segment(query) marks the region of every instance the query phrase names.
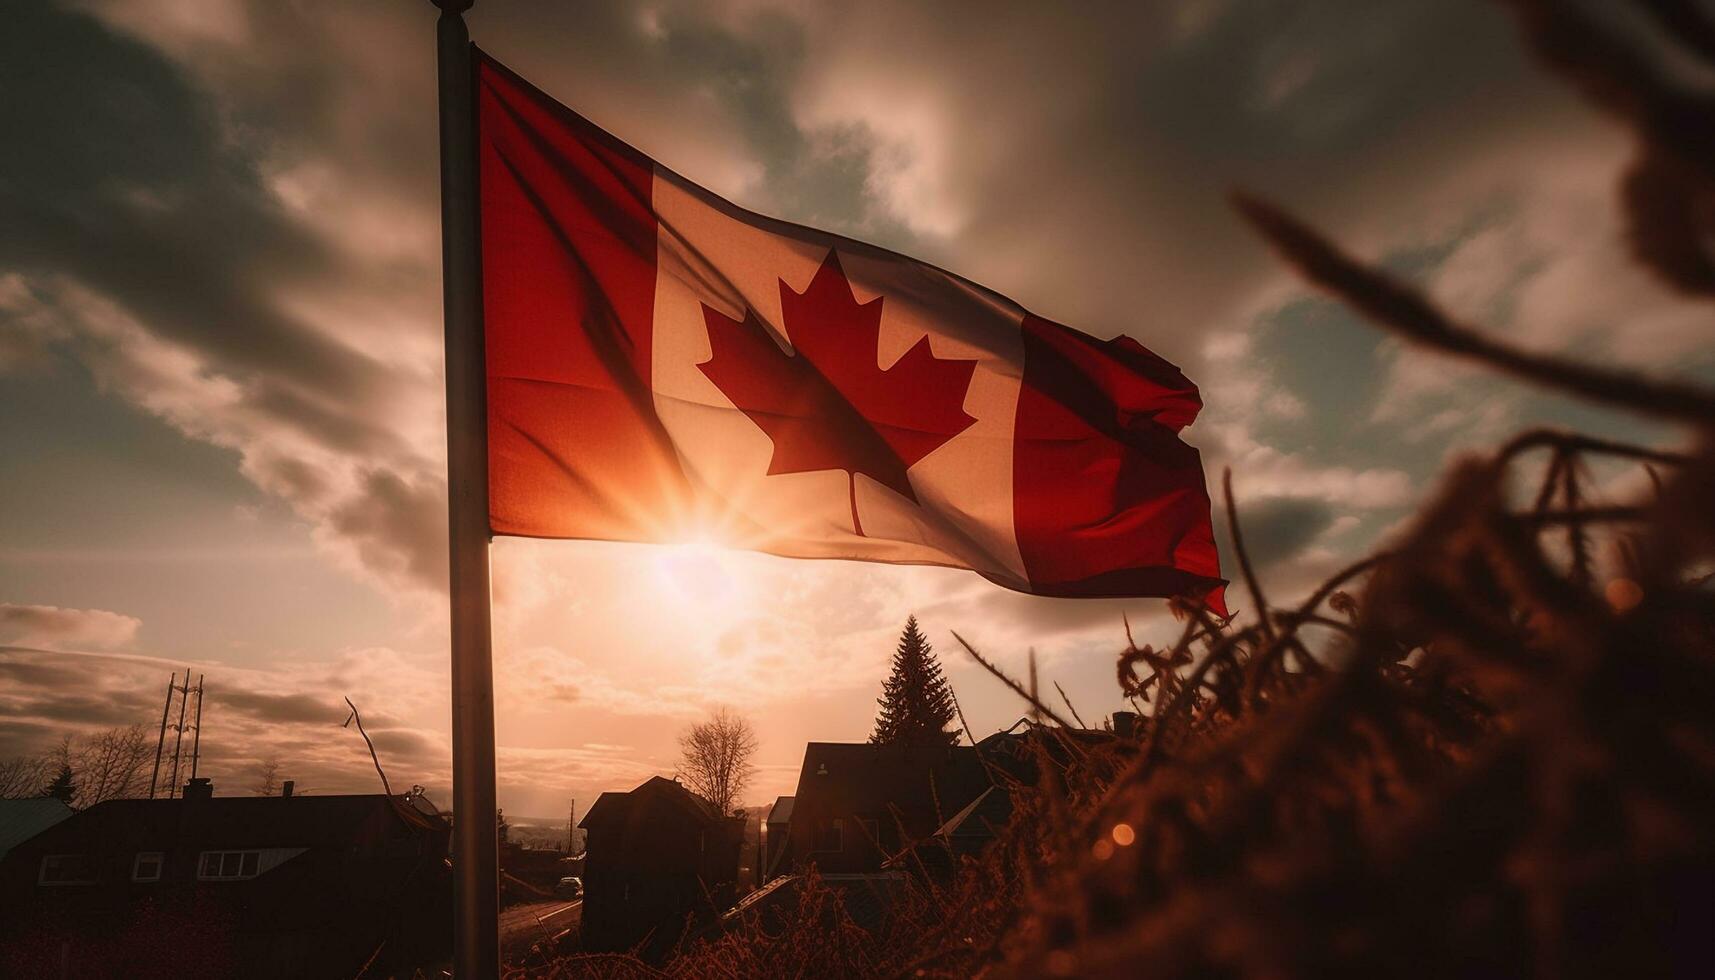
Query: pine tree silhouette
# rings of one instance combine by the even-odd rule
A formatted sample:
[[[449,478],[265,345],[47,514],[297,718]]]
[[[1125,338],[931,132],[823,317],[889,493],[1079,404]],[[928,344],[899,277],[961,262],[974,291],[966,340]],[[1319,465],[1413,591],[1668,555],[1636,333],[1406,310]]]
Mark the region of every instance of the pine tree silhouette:
[[[908,620],[893,658],[890,676],[884,682],[876,728],[869,741],[876,744],[952,745],[957,742],[960,730],[949,727],[956,713],[951,691],[929,644],[912,615]]]
[[[69,806],[73,803],[77,791],[73,781],[74,777],[73,772],[69,764],[62,764],[56,777],[53,781],[43,792],[43,796],[57,799]]]

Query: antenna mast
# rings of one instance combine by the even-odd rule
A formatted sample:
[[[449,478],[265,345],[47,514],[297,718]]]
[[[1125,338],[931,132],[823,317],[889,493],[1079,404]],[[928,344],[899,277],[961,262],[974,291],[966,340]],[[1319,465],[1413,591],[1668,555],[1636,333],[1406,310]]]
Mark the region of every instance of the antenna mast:
[[[200,720],[203,701],[204,679],[206,675],[199,673],[197,686],[195,689],[198,705],[195,716],[191,770],[191,777],[193,781],[197,776],[198,761],[200,756]],[[187,668],[187,685],[189,673]]]
[[[176,670],[169,681],[158,738],[156,756],[151,778],[149,798],[154,800],[156,793],[158,780],[164,748],[164,737],[177,677]]]
[[[175,741],[175,749],[171,782],[169,786],[169,799],[174,798],[178,790],[179,765],[182,753],[182,738],[185,727],[184,723],[186,711],[190,677],[190,670],[187,666],[184,685],[178,688],[181,695],[181,709],[178,723],[174,726],[176,734]],[[176,671],[173,679],[177,680]]]

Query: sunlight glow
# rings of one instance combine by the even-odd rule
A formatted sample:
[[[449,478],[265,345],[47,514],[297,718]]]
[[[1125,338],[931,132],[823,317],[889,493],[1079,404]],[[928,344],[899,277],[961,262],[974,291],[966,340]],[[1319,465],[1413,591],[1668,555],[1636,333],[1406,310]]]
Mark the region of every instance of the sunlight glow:
[[[738,600],[743,599],[741,584],[728,566],[729,559],[726,551],[712,537],[700,536],[684,543],[657,546],[652,560],[657,579],[666,593],[681,601],[703,606],[721,605],[728,614],[741,616],[749,604]]]

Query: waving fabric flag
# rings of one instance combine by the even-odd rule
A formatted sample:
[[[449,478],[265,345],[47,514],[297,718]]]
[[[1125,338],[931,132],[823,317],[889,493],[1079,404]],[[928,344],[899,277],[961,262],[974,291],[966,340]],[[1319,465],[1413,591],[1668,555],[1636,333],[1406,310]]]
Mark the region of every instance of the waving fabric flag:
[[[783,556],[967,567],[1018,591],[1057,596],[1198,596],[1219,605],[1221,583],[1200,459],[1177,435],[1201,408],[1197,389],[1174,367],[1126,336],[1105,342],[1032,315],[1007,299],[953,274],[876,247],[748,212],[687,181],[591,124],[479,52],[477,78],[482,287],[487,366],[491,529],[502,535],[670,542],[704,537]]]

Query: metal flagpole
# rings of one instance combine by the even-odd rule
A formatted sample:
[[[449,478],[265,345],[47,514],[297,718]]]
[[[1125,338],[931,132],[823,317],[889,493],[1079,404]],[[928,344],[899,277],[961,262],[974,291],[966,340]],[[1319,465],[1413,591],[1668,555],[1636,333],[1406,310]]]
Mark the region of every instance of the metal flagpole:
[[[433,0],[439,8],[438,53],[444,309],[446,346],[454,824],[455,974],[461,980],[498,977],[498,865],[490,607],[485,358],[481,321],[478,237],[475,81],[469,35],[462,16],[475,0]]]

